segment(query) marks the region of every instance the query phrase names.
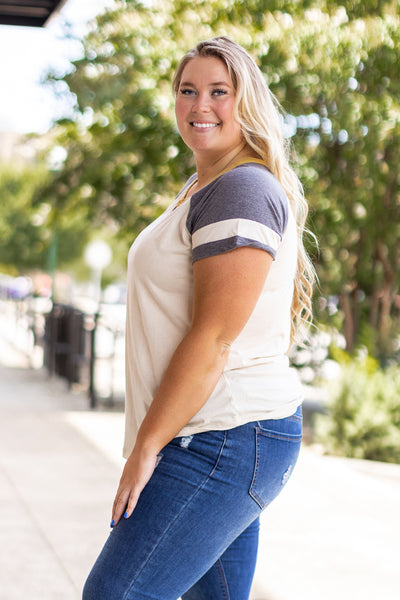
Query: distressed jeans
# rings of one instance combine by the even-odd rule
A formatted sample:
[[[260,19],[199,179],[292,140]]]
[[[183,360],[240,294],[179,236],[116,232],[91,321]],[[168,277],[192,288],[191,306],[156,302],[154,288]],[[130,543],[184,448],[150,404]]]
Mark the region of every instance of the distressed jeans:
[[[173,439],[162,451],[158,465],[144,490],[130,519],[122,519],[112,531],[86,582],[83,593],[83,600],[176,600],[180,597],[184,600],[248,600],[256,563],[260,513],[279,493],[289,478],[298,457],[302,433],[301,406],[293,416],[282,419],[258,421],[224,431],[213,431]]]

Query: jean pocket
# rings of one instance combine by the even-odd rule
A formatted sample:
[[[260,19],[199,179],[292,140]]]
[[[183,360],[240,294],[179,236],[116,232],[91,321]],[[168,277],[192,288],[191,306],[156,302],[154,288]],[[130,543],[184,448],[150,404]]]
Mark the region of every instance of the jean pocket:
[[[262,510],[279,494],[288,480],[296,463],[300,449],[302,434],[302,425],[301,418],[292,416],[285,419],[273,420],[259,422],[255,429],[255,442],[256,452],[254,469],[249,494]]]

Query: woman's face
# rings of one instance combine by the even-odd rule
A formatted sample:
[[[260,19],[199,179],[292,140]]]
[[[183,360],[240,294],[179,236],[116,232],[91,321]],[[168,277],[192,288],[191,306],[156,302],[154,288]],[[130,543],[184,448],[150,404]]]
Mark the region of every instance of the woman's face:
[[[227,69],[222,61],[215,57],[195,57],[188,62],[183,70],[177,94],[175,109],[178,127],[183,140],[193,152],[196,159],[205,159],[213,162],[227,153],[240,146],[243,140],[239,124],[234,117],[235,91]]]

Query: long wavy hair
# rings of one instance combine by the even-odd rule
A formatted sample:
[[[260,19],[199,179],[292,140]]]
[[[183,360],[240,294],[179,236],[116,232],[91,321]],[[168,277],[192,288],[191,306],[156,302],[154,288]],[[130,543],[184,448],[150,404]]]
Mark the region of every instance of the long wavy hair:
[[[224,35],[201,42],[184,56],[177,68],[173,81],[175,95],[178,91],[183,70],[189,61],[196,57],[215,57],[220,59],[226,67],[231,78],[235,91],[235,118],[240,124],[243,136],[248,144],[264,162],[280,183],[285,191],[295,218],[297,229],[297,266],[291,310],[291,341],[300,341],[299,334],[302,329],[301,325],[312,323],[312,290],[316,277],[314,268],[304,247],[303,240],[308,209],[302,186],[290,163],[290,154],[289,141],[284,138],[282,129],[283,111],[279,103],[270,90],[258,66],[249,54],[237,43]]]

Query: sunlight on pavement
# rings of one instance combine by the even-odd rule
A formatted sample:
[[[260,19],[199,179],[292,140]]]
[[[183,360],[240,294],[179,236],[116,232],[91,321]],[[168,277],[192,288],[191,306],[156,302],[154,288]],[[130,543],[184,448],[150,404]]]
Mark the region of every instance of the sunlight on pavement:
[[[114,463],[122,467],[125,462],[122,456],[122,450],[124,431],[124,416],[122,413],[98,412],[66,412],[64,420],[78,430],[80,434],[93,444],[102,454]]]

